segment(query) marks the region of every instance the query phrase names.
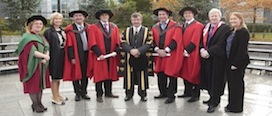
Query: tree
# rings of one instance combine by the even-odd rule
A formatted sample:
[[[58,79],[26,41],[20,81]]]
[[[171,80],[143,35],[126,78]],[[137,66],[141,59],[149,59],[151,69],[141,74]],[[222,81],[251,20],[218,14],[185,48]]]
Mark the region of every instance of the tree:
[[[88,12],[88,14],[90,14],[88,22],[92,23],[96,22],[95,15],[96,12],[102,9],[108,9],[109,7],[108,3],[104,0],[89,0],[89,2],[87,6],[82,6],[82,9]]]
[[[206,23],[208,19],[208,14],[209,10],[213,7],[211,1],[212,0],[192,0],[194,1],[190,0],[182,0],[183,5],[184,7],[186,6],[190,6],[194,8],[198,11],[198,14],[196,15],[196,19],[201,22],[204,23]]]
[[[24,25],[26,21],[35,10],[39,5],[41,1],[42,0],[0,0],[7,5],[5,9],[4,8],[7,18],[8,16],[8,25],[9,29],[14,30],[21,30]]]
[[[169,9],[173,12],[173,19],[178,20],[180,18],[178,14],[178,13],[181,9],[182,4],[180,0],[151,0],[152,6],[153,6],[152,9],[154,10],[160,7],[163,7]]]
[[[238,11],[243,13],[245,18],[250,19],[252,19],[252,24],[253,22],[252,29],[252,33],[253,31],[252,37],[254,38],[255,36],[254,31],[255,33],[255,29],[256,21],[257,20],[259,16],[260,15],[256,12],[259,10],[261,10],[270,9],[272,6],[272,1],[270,0],[234,0],[223,0],[225,1],[221,1],[221,6],[225,9],[227,14],[234,11]],[[258,19],[260,20],[265,20],[263,19]]]

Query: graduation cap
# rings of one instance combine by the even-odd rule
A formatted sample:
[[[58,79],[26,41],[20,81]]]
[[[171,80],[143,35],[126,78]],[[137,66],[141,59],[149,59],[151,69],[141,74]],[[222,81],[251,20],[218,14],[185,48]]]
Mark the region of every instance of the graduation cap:
[[[69,13],[69,17],[73,17],[75,15],[73,14],[79,13],[83,14],[86,18],[88,15],[88,13],[82,10],[76,10],[74,11],[73,11]]]
[[[100,16],[105,13],[109,15],[109,18],[112,18],[114,14],[113,14],[111,10],[101,10],[97,11],[95,15],[96,19],[99,19],[100,21]]]
[[[153,13],[154,15],[158,16],[158,12],[160,11],[164,11],[167,12],[167,13],[170,17],[172,15],[172,11],[165,8],[158,8],[154,10]]]
[[[41,15],[35,15],[31,16],[31,17],[27,19],[27,25],[33,21],[36,20],[40,20],[44,23],[42,24],[45,25],[47,24],[47,20]]]
[[[183,17],[184,12],[186,11],[190,11],[195,15],[198,13],[197,10],[192,7],[186,6],[188,7],[185,7],[178,13]]]

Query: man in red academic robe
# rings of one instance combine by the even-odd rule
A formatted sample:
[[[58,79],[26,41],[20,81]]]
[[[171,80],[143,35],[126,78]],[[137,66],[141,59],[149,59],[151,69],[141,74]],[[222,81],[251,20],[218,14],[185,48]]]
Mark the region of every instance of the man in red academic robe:
[[[184,80],[185,89],[183,95],[177,96],[183,98],[188,97],[192,97],[186,102],[194,102],[199,100],[200,92],[199,84],[200,82],[200,59],[199,46],[202,34],[203,24],[202,24],[194,19],[194,17],[197,13],[197,12],[194,8],[190,7],[186,7],[181,10],[179,14],[185,19],[185,23],[182,26],[183,38],[184,54],[183,66],[181,70],[181,76]]]
[[[181,33],[182,30],[178,24],[168,18],[172,13],[171,11],[165,8],[159,8],[155,10],[154,9],[154,14],[158,16],[159,22],[153,26],[152,31],[154,39],[154,50],[158,55],[159,56],[154,58],[155,63],[155,67],[154,72],[157,74],[158,78],[158,86],[160,93],[159,95],[154,97],[156,99],[162,98],[166,98],[168,99],[164,102],[167,104],[171,103],[175,101],[175,94],[177,91],[177,78],[179,75],[179,71],[181,68],[182,61],[183,59],[182,55],[183,53],[181,43],[182,38]],[[168,84],[168,80],[169,78],[170,82]]]
[[[90,39],[89,44],[92,51],[92,52],[89,57],[92,57],[92,64],[88,64],[94,68],[91,68],[93,73],[96,91],[97,93],[97,101],[99,102],[103,102],[102,96],[103,94],[102,84],[104,84],[105,96],[106,97],[114,98],[118,98],[118,96],[112,94],[112,81],[117,81],[118,79],[117,68],[119,61],[118,57],[115,55],[118,53],[120,44],[120,35],[117,26],[109,21],[109,20],[113,15],[113,13],[109,10],[98,10],[100,11],[96,12],[95,17],[100,21],[95,24],[91,25],[89,29],[89,37]],[[116,54],[109,57],[104,57],[107,56],[105,55],[110,54]]]
[[[86,17],[89,15],[84,11],[80,10],[76,10],[69,13],[69,16],[72,17],[75,22],[74,24],[68,25],[65,29],[67,40],[65,48],[65,58],[63,80],[69,81],[73,81],[74,91],[76,95],[75,97],[75,101],[79,101],[82,99],[81,98],[89,100],[91,98],[87,95],[87,91],[88,79],[86,75],[87,70],[88,56],[88,36],[86,28],[87,29],[89,25],[90,24],[84,23],[85,16]]]

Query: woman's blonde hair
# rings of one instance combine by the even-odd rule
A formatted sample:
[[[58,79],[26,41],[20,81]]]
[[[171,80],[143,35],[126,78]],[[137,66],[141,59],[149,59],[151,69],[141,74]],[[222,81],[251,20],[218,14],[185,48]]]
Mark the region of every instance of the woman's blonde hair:
[[[238,12],[234,12],[230,13],[229,17],[233,16],[232,15],[237,17],[237,18],[241,20],[241,23],[237,29],[242,29],[243,28],[248,29],[245,23],[245,21],[242,15],[242,13]]]
[[[51,14],[50,19],[50,24],[53,25],[55,17],[56,18],[57,17],[61,17],[63,20],[63,15],[58,12],[53,12],[55,13]]]

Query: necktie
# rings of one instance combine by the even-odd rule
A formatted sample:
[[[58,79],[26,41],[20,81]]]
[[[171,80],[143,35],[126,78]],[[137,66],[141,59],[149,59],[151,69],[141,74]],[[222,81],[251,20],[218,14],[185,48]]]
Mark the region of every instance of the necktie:
[[[185,23],[183,27],[183,31],[185,31],[185,30],[189,24],[190,23]]]
[[[81,33],[80,34],[83,46],[83,50],[86,51],[88,50],[88,47],[87,43],[88,45],[87,41],[86,32],[85,31]],[[81,26],[79,28],[81,32],[84,28],[85,27]]]
[[[109,32],[108,25],[105,23],[103,27],[104,27],[104,29],[108,34]]]
[[[137,43],[138,31],[137,27],[136,29],[135,27],[134,40],[134,46],[136,49]]]
[[[207,46],[209,46],[209,43],[213,35],[213,31],[214,27],[212,26],[211,25],[208,35],[208,39]]]

